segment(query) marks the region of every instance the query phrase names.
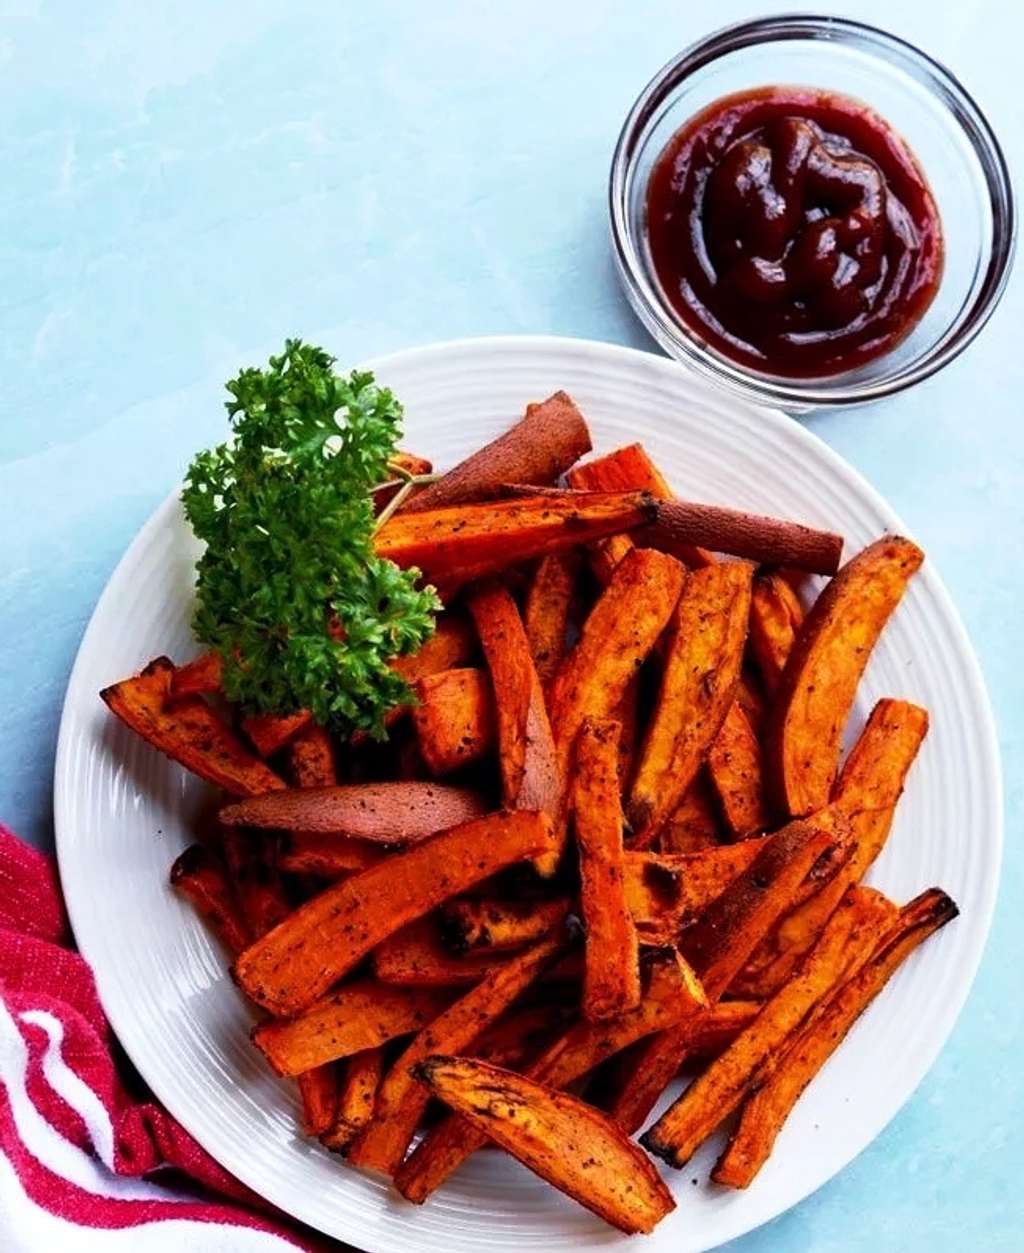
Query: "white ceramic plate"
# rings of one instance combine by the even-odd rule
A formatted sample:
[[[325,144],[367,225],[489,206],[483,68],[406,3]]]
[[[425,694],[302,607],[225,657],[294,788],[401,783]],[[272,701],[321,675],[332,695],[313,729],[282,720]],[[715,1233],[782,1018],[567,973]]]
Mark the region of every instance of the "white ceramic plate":
[[[96,692],[162,653],[183,661],[196,652],[189,630],[194,548],[173,493],[142,530],[111,578],[86,632],[68,689],[58,751],[54,800],[61,874],[77,941],[96,974],[103,1004],[121,1042],[159,1099],[225,1167],[273,1203],[316,1228],[374,1253],[468,1253],[499,1248],[592,1250],[620,1242],[623,1238],[499,1153],[481,1153],[423,1208],[404,1204],[383,1182],[350,1170],[296,1133],[295,1089],[272,1076],[248,1042],[251,1017],[225,973],[224,957],[201,924],[167,887],[167,868],[186,842],[208,790],[115,723]],[[644,1246],[657,1253],[705,1250],[764,1223],[820,1186],[875,1138],[917,1086],[953,1027],[981,957],[996,893],[1001,849],[1001,791],[994,729],[982,679],[962,626],[935,570],[926,563],[871,659],[852,721],[856,730],[880,695],[911,698],[931,710],[932,727],[899,809],[892,837],[870,878],[901,901],[936,883],[958,899],[963,916],[910,958],[795,1109],[768,1164],[749,1191],[734,1194],[706,1183],[716,1146],[708,1146],[684,1172],[667,1171],[679,1205]],[[398,354],[370,364],[407,406],[406,444],[446,467],[512,423],[528,402],[566,388],[588,418],[598,451],[641,439],[681,495],[782,515],[843,532],[850,554],[886,530],[905,530],[877,493],[820,441],[786,416],[722,396],[669,360],[605,344],[547,338],[466,340]],[[893,1181],[879,1179],[879,1205]]]

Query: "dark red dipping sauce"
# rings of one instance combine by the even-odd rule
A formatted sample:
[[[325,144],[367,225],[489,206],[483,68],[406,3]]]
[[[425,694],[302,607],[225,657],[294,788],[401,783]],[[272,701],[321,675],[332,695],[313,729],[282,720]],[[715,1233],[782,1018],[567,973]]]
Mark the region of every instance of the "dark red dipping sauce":
[[[767,87],[719,99],[677,132],[658,159],[647,190],[647,222],[652,263],[665,293],[684,324],[727,358],[772,374],[805,378],[847,372],[890,351],[918,323],[938,289],[943,263],[942,231],[936,205],[922,170],[904,142],[873,110],[853,99],[809,88]]]

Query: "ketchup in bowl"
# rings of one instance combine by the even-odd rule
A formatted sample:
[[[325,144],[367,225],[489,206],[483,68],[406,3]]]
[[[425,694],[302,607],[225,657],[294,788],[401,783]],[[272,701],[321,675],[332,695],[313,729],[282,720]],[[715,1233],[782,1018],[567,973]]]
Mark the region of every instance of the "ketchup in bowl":
[[[756,369],[793,378],[831,375],[854,369],[892,350],[919,321],[935,295],[942,274],[942,232],[936,205],[922,170],[903,140],[873,110],[851,98],[809,88],[766,87],[725,97],[707,107],[674,135],[653,168],[647,192],[647,225],[651,260],[665,294],[683,323],[722,355]]]

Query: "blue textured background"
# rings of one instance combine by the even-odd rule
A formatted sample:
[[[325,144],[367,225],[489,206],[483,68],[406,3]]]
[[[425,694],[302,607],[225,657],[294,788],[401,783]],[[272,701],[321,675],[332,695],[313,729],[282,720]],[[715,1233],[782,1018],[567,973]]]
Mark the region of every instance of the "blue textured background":
[[[223,432],[220,385],[240,363],[258,361],[292,332],[322,341],[345,361],[437,339],[497,332],[555,332],[650,346],[619,294],[607,247],[604,196],[609,155],[625,110],[654,69],[705,28],[768,9],[758,5],[662,2],[301,4],[0,3],[0,476],[4,548],[0,569],[4,638],[0,656],[0,816],[41,845],[52,841],[49,791],[60,702],[76,646],[98,593],[134,532],[175,481],[192,450]],[[869,410],[811,419],[814,429],[861,470],[908,521],[947,580],[980,653],[1000,724],[1007,784],[1008,847],[999,913],[979,979],[955,1034],[927,1081],[887,1131],[841,1176],[795,1210],[732,1247],[741,1251],[1018,1250],[1024,1237],[1021,951],[1024,944],[1020,834],[1024,679],[1020,660],[1024,458],[1020,412],[1022,287],[1019,273],[991,326],[970,352],[929,385]],[[951,64],[986,107],[1018,170],[1024,138],[1019,60],[1024,24],[1018,5],[966,0],[847,4],[848,14],[889,25]]]

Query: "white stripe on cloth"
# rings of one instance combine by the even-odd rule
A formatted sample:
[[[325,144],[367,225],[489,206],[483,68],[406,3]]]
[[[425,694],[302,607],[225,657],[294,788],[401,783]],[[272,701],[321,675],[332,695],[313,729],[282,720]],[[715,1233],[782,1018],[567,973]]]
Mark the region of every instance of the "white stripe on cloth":
[[[112,1175],[100,1162],[92,1158],[66,1139],[38,1112],[28,1095],[26,1087],[28,1052],[23,1038],[5,1003],[0,998],[0,1082],[5,1086],[18,1136],[25,1147],[43,1166],[83,1190],[94,1194],[123,1200],[152,1199],[163,1194],[145,1181]]]
[[[205,1253],[294,1253],[294,1246],[272,1234],[252,1228],[171,1218],[123,1228],[89,1228],[70,1223],[35,1204],[22,1190],[16,1173],[8,1159],[0,1152],[0,1247],[7,1253],[170,1253],[180,1253],[184,1250],[201,1250]]]
[[[46,1168],[87,1193],[121,1201],[190,1201],[189,1197],[174,1193],[142,1180],[116,1176],[106,1168],[113,1155],[113,1131],[107,1111],[95,1093],[67,1066],[60,1054],[64,1026],[46,1011],[26,1011],[21,1018],[42,1028],[49,1038],[42,1071],[52,1088],[80,1114],[103,1161],[97,1161],[59,1134],[34,1107],[26,1088],[28,1053],[25,1042],[5,1003],[0,997],[0,1082],[6,1089],[15,1127],[23,1146]],[[12,1163],[0,1150],[0,1248],[5,1253],[39,1253],[59,1250],[63,1253],[118,1253],[179,1253],[183,1249],[202,1249],[206,1253],[294,1253],[294,1245],[273,1234],[249,1227],[166,1217],[118,1229],[82,1227],[40,1207],[25,1193]]]
[[[113,1128],[107,1110],[98,1096],[64,1061],[61,1052],[64,1034],[63,1023],[48,1011],[32,1010],[20,1014],[21,1020],[42,1029],[48,1037],[48,1042],[42,1061],[42,1072],[50,1086],[79,1116],[85,1124],[92,1144],[97,1154],[109,1171],[114,1169],[113,1145],[114,1141]]]

